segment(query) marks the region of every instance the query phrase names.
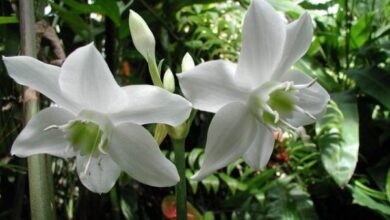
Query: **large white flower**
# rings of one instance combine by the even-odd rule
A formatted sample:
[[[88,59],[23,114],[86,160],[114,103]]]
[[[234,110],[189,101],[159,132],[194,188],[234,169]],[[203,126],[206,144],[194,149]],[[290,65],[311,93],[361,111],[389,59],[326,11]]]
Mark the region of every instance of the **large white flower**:
[[[180,85],[184,94],[193,104],[195,108],[205,111],[216,113],[210,125],[206,144],[205,159],[200,171],[193,178],[199,180],[234,161],[242,156],[249,165],[256,169],[261,169],[267,164],[273,150],[274,141],[273,132],[279,128],[290,129],[312,123],[322,114],[329,99],[328,93],[314,80],[297,70],[289,70],[292,65],[305,54],[311,42],[313,31],[311,18],[306,12],[298,20],[288,24],[283,19],[265,0],[253,0],[244,21],[242,37],[242,47],[238,64],[220,60],[207,62],[178,75]]]
[[[174,185],[180,180],[175,166],[163,156],[157,144],[149,132],[140,125],[150,123],[163,123],[175,126],[179,125],[189,116],[191,109],[191,104],[183,98],[158,87],[147,85],[140,85],[120,87],[116,82],[103,58],[92,43],[76,50],[66,59],[61,68],[43,63],[30,57],[22,56],[3,58],[9,74],[19,84],[25,85],[37,90],[55,102],[60,107],[52,107],[44,109],[33,117],[19,135],[12,146],[11,153],[20,157],[25,157],[35,154],[44,153],[66,158],[76,156],[77,171],[82,183],[91,191],[101,193],[108,192],[114,185],[120,173],[121,169],[139,181],[148,185],[161,187]]]

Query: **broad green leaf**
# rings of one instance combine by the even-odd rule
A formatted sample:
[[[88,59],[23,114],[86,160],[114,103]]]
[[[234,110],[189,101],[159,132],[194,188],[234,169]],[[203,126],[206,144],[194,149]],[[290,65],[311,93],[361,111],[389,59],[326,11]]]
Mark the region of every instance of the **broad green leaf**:
[[[72,12],[77,13],[97,13],[105,15],[107,15],[118,27],[120,23],[120,13],[119,8],[115,0],[96,0],[94,4],[85,4],[78,2],[74,0],[64,0],[63,2],[67,5],[72,8]]]
[[[390,215],[390,204],[388,203],[383,203],[379,202],[368,195],[365,191],[365,190],[360,187],[359,187],[356,185],[350,187],[350,188],[352,191],[353,203],[370,208],[371,209],[379,211],[387,215]]]
[[[108,0],[110,1],[104,0],[96,0],[95,3],[96,4],[100,6],[105,15],[107,15],[118,27],[120,23],[120,13],[119,8],[117,4],[116,0]]]
[[[18,18],[15,16],[0,16],[0,25],[3,24],[7,24],[18,23]]]
[[[356,101],[353,93],[347,92],[332,94],[333,100],[338,104],[336,105],[330,106],[327,113],[323,117],[317,124],[317,131],[320,149],[321,159],[325,169],[328,173],[340,187],[345,186],[353,175],[358,160],[359,140],[359,127],[357,107]],[[340,110],[337,109],[337,106]]]
[[[383,104],[386,108],[390,109],[390,75],[383,70],[376,68],[369,68],[365,69],[357,70],[358,69],[348,71],[349,77],[356,81],[356,83],[360,88],[363,92],[373,97]]]
[[[352,27],[350,33],[350,42],[351,48],[358,48],[365,44],[369,38],[370,36],[372,25],[373,15],[375,14],[371,13],[368,13],[360,18]]]

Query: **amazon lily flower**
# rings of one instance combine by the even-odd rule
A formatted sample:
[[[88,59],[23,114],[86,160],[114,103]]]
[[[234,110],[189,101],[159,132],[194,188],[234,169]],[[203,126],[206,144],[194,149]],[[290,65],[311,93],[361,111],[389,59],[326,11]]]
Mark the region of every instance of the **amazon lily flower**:
[[[178,75],[180,86],[186,98],[191,101],[195,108],[209,112],[216,113],[210,125],[206,145],[204,162],[200,170],[192,179],[200,180],[241,157],[252,167],[256,169],[262,169],[268,162],[274,147],[274,139],[273,132],[279,129],[293,130],[300,126],[312,123],[322,114],[329,99],[328,93],[314,80],[298,70],[290,70],[291,66],[303,56],[308,49],[311,42],[313,31],[311,18],[306,12],[299,19],[289,24],[264,0],[253,0],[250,5],[243,24],[242,47],[238,64],[220,60],[205,62],[183,73]]]
[[[22,157],[43,153],[65,158],[76,157],[76,163],[77,171],[81,181],[89,190],[99,193],[108,192],[113,186],[122,170],[140,182],[153,186],[161,187],[174,185],[180,180],[175,166],[169,160],[164,157],[157,144],[151,135],[142,125],[150,123],[163,123],[175,126],[179,125],[189,116],[191,109],[191,104],[183,98],[158,87],[147,85],[141,85],[120,87],[116,82],[103,58],[92,43],[76,50],[66,59],[61,68],[43,63],[33,58],[24,56],[8,57],[3,58],[9,74],[14,80],[20,84],[28,86],[40,92],[55,102],[60,107],[50,107],[43,110],[33,117],[15,140],[11,150],[11,154]]]

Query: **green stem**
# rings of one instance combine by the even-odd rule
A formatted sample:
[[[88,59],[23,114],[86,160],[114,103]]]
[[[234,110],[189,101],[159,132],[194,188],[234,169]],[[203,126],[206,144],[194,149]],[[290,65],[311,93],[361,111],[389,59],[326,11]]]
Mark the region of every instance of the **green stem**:
[[[113,211],[113,215],[115,220],[120,220],[120,209],[118,201],[118,197],[116,188],[115,186],[111,189],[110,193],[111,207]]]
[[[156,62],[155,57],[150,58],[150,56],[147,61],[150,74],[150,75],[152,79],[153,84],[159,87],[163,88],[163,84],[161,80],[160,73],[157,66]]]
[[[172,139],[173,147],[174,147],[175,159],[175,163],[180,177],[180,181],[176,186],[175,188],[176,192],[176,206],[177,220],[186,220],[187,213],[186,200],[187,202],[186,196],[186,192],[185,163],[185,139]]]
[[[52,186],[50,186],[51,180],[51,170],[48,166],[48,158],[44,155],[34,155],[29,157],[28,158],[28,169],[29,185],[30,197],[31,219],[36,220],[44,219],[49,220],[55,219],[55,213],[54,194]],[[22,48],[22,53],[27,56],[36,57],[36,40],[34,8],[34,1],[26,0],[19,0],[21,42]],[[23,97],[24,101],[24,123],[26,124],[32,117],[35,114],[39,111],[39,103],[38,94],[34,91],[28,88],[24,88],[24,93]]]

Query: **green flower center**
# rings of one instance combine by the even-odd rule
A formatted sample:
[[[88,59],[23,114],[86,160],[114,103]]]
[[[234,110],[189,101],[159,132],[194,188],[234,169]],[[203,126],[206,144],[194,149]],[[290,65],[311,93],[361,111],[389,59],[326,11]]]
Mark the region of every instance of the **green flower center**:
[[[108,139],[103,135],[104,133],[102,129],[96,124],[92,122],[86,121],[82,121],[78,120],[70,123],[65,129],[66,137],[70,144],[70,146],[74,148],[74,150],[80,152],[81,156],[89,155],[98,156],[98,155],[102,149],[105,152],[108,148]]]
[[[298,91],[300,89],[311,85],[312,84],[302,85],[296,85],[292,82],[271,82],[264,83],[264,84],[254,90],[249,97],[248,101],[248,105],[251,112],[258,120],[268,126],[272,130],[277,130],[277,128],[283,128],[283,127],[295,130],[296,128],[287,122],[286,117],[294,111],[303,111],[300,107],[295,104],[293,93]]]

